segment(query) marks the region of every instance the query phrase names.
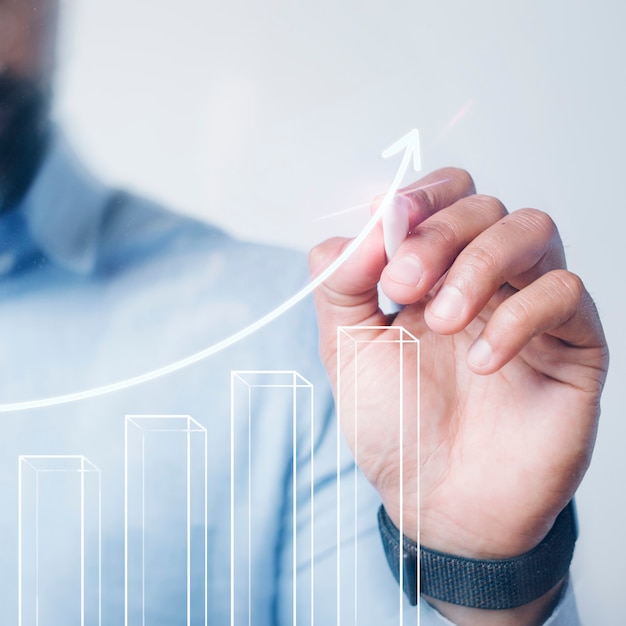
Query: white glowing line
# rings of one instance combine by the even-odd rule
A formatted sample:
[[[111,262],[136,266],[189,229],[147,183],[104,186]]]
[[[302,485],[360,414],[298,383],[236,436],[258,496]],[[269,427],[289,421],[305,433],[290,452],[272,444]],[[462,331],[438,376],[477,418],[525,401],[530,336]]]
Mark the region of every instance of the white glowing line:
[[[32,409],[58,405],[100,396],[142,384],[190,366],[215,354],[244,339],[273,321],[305,298],[330,277],[354,252],[372,231],[390,205],[412,160],[416,165],[415,156],[418,146],[415,142],[417,131],[413,130],[382,153],[383,158],[388,158],[404,149],[404,154],[399,168],[382,202],[358,236],[349,244],[341,255],[313,280],[285,302],[250,325],[209,347],[164,367],[114,383],[82,391],[37,400],[0,404],[0,413]]]
[[[314,218],[312,222],[317,222],[329,219],[353,212],[365,209],[371,206],[371,202],[366,202],[333,212]]]

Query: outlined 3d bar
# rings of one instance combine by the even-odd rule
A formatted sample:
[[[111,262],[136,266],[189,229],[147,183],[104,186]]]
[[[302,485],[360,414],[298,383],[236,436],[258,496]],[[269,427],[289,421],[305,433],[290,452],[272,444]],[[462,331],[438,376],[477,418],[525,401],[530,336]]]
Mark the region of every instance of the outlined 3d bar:
[[[206,626],[208,609],[207,602],[207,430],[188,415],[127,415],[125,426],[125,626],[146,626],[166,624],[192,626]]]
[[[291,448],[292,467],[284,489],[291,492],[292,502],[289,514],[292,520],[290,536],[280,548],[290,555],[291,583],[291,624],[314,624],[314,466],[313,451],[307,452],[309,468],[298,473],[298,458],[304,452],[299,449],[299,434],[309,442],[315,442],[314,421],[314,390],[312,384],[295,371],[232,371],[231,376],[231,626],[253,626],[257,623],[266,623],[266,616],[256,616],[252,600],[253,596],[265,593],[263,586],[273,585],[271,563],[254,555],[267,553],[266,538],[269,534],[264,532],[264,520],[261,515],[263,507],[254,495],[268,491],[260,487],[262,482],[269,480],[280,486],[286,477],[273,476],[274,466],[267,456],[262,437],[282,437],[285,449]],[[292,421],[273,432],[260,418],[273,412],[277,415],[290,415]],[[297,519],[305,515],[310,526],[310,535],[305,537],[297,532]],[[278,448],[275,440],[270,449]],[[311,590],[303,594],[303,589]]]
[[[401,451],[398,470],[399,480],[398,495],[401,511],[409,507],[415,512],[419,524],[419,387],[420,383],[419,362],[420,341],[402,327],[339,327],[337,333],[337,356],[338,470],[342,467],[340,439],[342,425],[358,467],[360,454],[369,454],[359,437],[367,430],[370,438],[366,445],[371,445],[371,432],[376,431],[377,441],[387,439],[386,446],[397,447]],[[341,555],[341,509],[348,505],[358,512],[357,472],[355,475],[354,503],[342,502],[340,477],[338,473],[337,519],[338,547],[337,571],[338,588],[337,625],[350,626],[365,623],[366,616],[359,617],[359,576],[366,576],[368,572],[360,572],[358,564],[358,518],[355,513],[352,532],[355,538],[354,562],[346,563]],[[403,569],[401,553],[399,559],[400,584],[399,589],[399,625],[404,624]],[[379,406],[375,405],[377,394],[382,400]],[[341,590],[349,590],[351,597],[347,597]],[[417,572],[417,586],[419,590],[419,566]],[[419,606],[416,621],[419,626]],[[403,533],[402,520],[399,533]]]
[[[18,510],[18,626],[55,626],[62,624],[81,626],[101,626],[101,471],[83,456],[23,455],[19,457],[18,484],[19,495]]]

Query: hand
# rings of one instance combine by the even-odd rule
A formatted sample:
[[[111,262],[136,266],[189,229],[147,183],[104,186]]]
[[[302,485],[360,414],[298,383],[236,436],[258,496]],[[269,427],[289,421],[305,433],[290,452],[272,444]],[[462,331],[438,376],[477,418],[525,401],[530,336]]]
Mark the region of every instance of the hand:
[[[471,177],[462,170],[446,169],[434,173],[401,192],[409,209],[411,233],[387,266],[380,228],[375,229],[362,245],[316,292],[322,356],[334,386],[336,382],[336,326],[380,326],[379,336],[390,333],[382,326],[403,326],[421,341],[421,543],[435,550],[478,558],[507,558],[530,550],[545,537],[556,517],[572,497],[590,461],[599,413],[599,400],[608,364],[608,351],[596,309],[580,278],[566,270],[563,247],[553,221],[543,212],[527,209],[509,214],[495,198],[476,195]],[[399,433],[383,436],[386,399],[376,390],[363,400],[359,415],[358,460],[360,468],[377,489],[391,518],[398,527],[402,516],[404,533],[417,539],[416,483],[418,470],[416,456],[404,459],[404,508],[399,507],[398,447]],[[349,241],[332,238],[311,251],[312,272],[319,272],[339,255]],[[388,296],[406,306],[393,318],[379,311],[376,285],[380,281]],[[341,425],[350,444],[354,445],[354,425],[347,415]],[[390,357],[378,352],[377,370],[392,366]]]

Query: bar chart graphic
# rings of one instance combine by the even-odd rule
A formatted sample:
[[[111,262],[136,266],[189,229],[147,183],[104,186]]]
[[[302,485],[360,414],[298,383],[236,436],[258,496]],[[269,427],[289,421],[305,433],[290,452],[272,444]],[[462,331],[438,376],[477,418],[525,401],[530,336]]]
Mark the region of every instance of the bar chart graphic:
[[[60,624],[74,624],[82,626],[101,626],[101,471],[84,456],[24,456],[19,456],[18,483],[18,626],[54,626]]]
[[[340,424],[352,450],[354,463],[358,466],[362,456],[375,454],[377,449],[399,450],[397,485],[400,510],[412,513],[419,523],[419,380],[420,341],[401,326],[379,327],[339,327],[337,331],[337,438],[342,437]],[[362,623],[365,616],[359,616],[359,606],[363,605],[359,590],[359,548],[357,544],[359,533],[359,517],[354,513],[352,533],[355,542],[353,563],[346,563],[341,555],[342,543],[337,540],[338,562],[338,626],[342,619],[342,603],[351,603],[350,626]],[[401,552],[398,556],[399,586],[399,624],[403,625],[404,599],[403,592],[404,570]],[[341,535],[341,524],[346,522],[341,508],[347,505],[341,493],[341,479],[337,476],[337,517],[338,539]],[[358,507],[359,490],[356,485],[353,491],[354,502],[351,507],[356,512]],[[419,570],[418,566],[416,585],[419,590]],[[337,468],[342,467],[342,460],[338,457]],[[383,399],[379,406],[376,400],[377,396]],[[399,530],[403,534],[402,517]],[[342,448],[338,445],[338,455]]]
[[[207,622],[207,433],[205,428],[188,415],[163,415],[141,416],[126,416],[125,432],[125,626],[146,626],[163,623],[164,618],[173,626],[206,626]],[[169,614],[164,616],[162,607],[166,605]]]
[[[382,428],[375,438],[400,450],[397,492],[402,507],[419,507],[419,341],[401,327],[340,327],[337,336],[338,377],[336,399],[337,420],[325,437],[337,450],[326,456],[324,479],[335,485],[325,497],[323,538],[326,579],[326,595],[336,581],[336,597],[316,597],[316,526],[316,447],[315,386],[296,371],[230,371],[230,450],[211,448],[219,460],[220,475],[209,475],[208,428],[189,415],[126,415],[123,424],[123,483],[112,487],[123,499],[123,626],[209,626],[212,606],[210,571],[218,572],[224,592],[230,575],[230,626],[251,626],[268,623],[268,617],[257,615],[258,598],[275,592],[278,561],[268,564],[266,540],[276,531],[276,517],[268,516],[267,493],[282,509],[283,531],[272,555],[281,554],[281,609],[284,621],[300,626],[321,623],[315,612],[321,604],[326,611],[325,624],[336,603],[336,626],[353,626],[369,622],[358,612],[368,588],[359,562],[368,562],[358,542],[367,521],[360,516],[359,499],[370,504],[372,490],[357,469],[362,454],[368,454],[372,398],[380,397],[385,405],[378,419]],[[102,626],[102,610],[110,599],[102,577],[102,471],[84,455],[23,455],[19,457],[19,626]],[[211,571],[210,522],[213,516],[230,516],[230,572],[227,565],[228,535],[222,535],[224,565]],[[209,495],[216,480],[223,484],[224,500],[218,511],[209,510]],[[402,583],[404,572],[400,561],[399,626],[404,626]],[[328,558],[337,563],[332,578],[328,575]],[[267,456],[267,450],[280,451],[274,464]],[[121,468],[121,454],[112,466]],[[230,512],[225,505],[230,490]],[[267,423],[267,416],[282,416]]]
[[[292,519],[297,520],[299,480],[303,479],[309,489],[305,496],[307,509],[310,513],[310,535],[303,549],[311,563],[307,572],[297,566],[300,558],[296,524],[292,524],[289,548],[292,560],[291,602],[292,624],[314,624],[314,463],[311,457],[310,474],[305,477],[298,476],[297,461],[300,454],[297,423],[308,424],[308,442],[315,441],[313,412],[314,408],[314,389],[311,383],[295,371],[232,371],[231,376],[231,626],[253,625],[255,621],[251,610],[254,588],[258,583],[252,567],[252,555],[257,547],[254,543],[264,540],[256,534],[255,523],[255,484],[264,478],[253,471],[263,451],[252,444],[254,431],[264,426],[258,420],[260,410],[269,406],[286,407],[291,414],[291,432],[287,433],[292,459],[288,490],[292,493]],[[310,592],[303,607],[298,601],[298,586],[303,584],[299,577],[305,579]],[[240,563],[245,563],[246,572],[237,571]],[[243,579],[246,585],[236,584]]]

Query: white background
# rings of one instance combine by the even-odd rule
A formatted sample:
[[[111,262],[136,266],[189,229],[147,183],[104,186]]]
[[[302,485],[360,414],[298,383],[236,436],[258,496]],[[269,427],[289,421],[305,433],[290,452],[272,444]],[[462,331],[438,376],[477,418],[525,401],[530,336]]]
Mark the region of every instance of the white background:
[[[161,200],[164,204],[220,224],[239,235],[305,249],[331,234],[355,234],[370,215],[365,207],[336,218],[319,218],[368,201],[388,184],[398,163],[383,161],[378,154],[412,127],[420,128],[424,171],[451,164],[469,169],[480,191],[500,197],[510,210],[530,205],[550,212],[561,229],[571,268],[582,276],[599,307],[612,350],[611,372],[603,400],[603,415],[594,461],[578,496],[581,533],[573,574],[583,622],[589,625],[618,623],[624,613],[624,562],[626,555],[626,423],[618,393],[626,374],[624,316],[624,251],[626,222],[623,196],[626,93],[624,75],[626,10],[618,0],[591,3],[574,0],[500,2],[363,0],[278,2],[183,0],[65,0],[56,117],[85,161],[104,179]]]

